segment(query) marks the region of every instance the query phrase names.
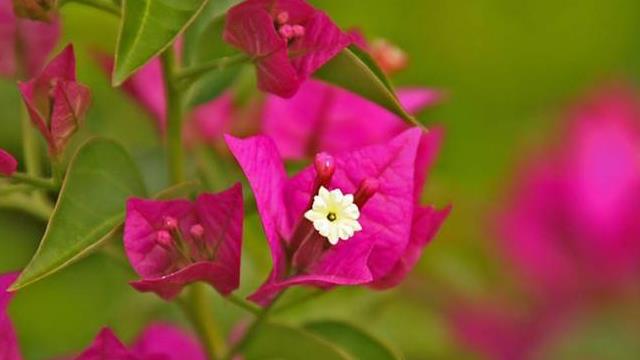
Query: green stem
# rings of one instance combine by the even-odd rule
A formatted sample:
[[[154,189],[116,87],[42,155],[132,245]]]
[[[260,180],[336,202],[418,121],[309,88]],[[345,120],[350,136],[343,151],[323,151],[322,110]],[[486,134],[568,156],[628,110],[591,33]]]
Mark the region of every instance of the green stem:
[[[48,179],[30,175],[25,173],[17,172],[11,176],[11,180],[19,183],[31,185],[42,189],[54,191],[58,191],[59,187],[52,179]]]
[[[307,303],[312,300],[316,299],[327,294],[330,290],[322,289],[316,289],[311,292],[297,299],[292,300],[277,307],[273,312],[279,314],[297,307]]]
[[[48,204],[34,201],[31,197],[25,196],[8,196],[0,199],[0,208],[5,208],[19,210],[31,215],[47,223],[53,210]],[[22,194],[11,194],[14,195],[24,195]]]
[[[162,53],[161,58],[163,72],[166,97],[167,123],[167,156],[169,175],[170,180],[172,184],[177,184],[185,180],[185,174],[183,160],[182,131],[183,110],[182,103],[182,94],[173,81],[174,74],[176,70],[176,62],[173,48],[170,47]]]
[[[237,343],[232,346],[223,359],[224,360],[230,360],[234,358],[241,350],[250,343],[257,334],[261,326],[268,318],[277,301],[281,298],[285,291],[282,291],[270,304],[259,311],[256,315],[254,320],[246,331],[244,335]]]
[[[237,306],[255,315],[259,314],[261,310],[256,306],[233,294],[226,296],[225,299]]]
[[[34,188],[33,186],[25,184],[22,184],[18,185],[11,185],[3,186],[0,190],[0,196],[2,196],[15,193],[21,193],[30,192],[35,189]]]
[[[210,304],[207,298],[206,289],[205,285],[201,283],[195,283],[190,286],[188,296],[185,302],[181,302],[182,307],[190,321],[193,325],[206,349],[208,355],[210,359],[218,359],[218,353],[224,351],[224,342],[217,330],[217,326],[214,322],[214,317],[212,313]]]
[[[186,80],[193,80],[211,71],[218,70],[222,70],[228,67],[245,63],[252,60],[244,54],[240,53],[235,55],[216,59],[210,61],[205,63],[195,65],[189,68],[184,69],[178,72],[174,76],[176,81],[182,82]]]
[[[80,4],[104,11],[108,13],[112,14],[116,16],[120,16],[120,9],[111,2],[106,2],[98,0],[63,0],[60,5],[60,6],[64,5],[68,3],[75,3]]]

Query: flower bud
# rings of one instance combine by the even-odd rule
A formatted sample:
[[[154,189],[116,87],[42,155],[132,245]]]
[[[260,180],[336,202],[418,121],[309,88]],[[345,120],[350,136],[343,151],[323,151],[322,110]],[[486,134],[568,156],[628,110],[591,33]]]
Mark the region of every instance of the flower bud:
[[[289,20],[289,16],[288,12],[284,11],[278,14],[275,19],[277,24],[282,25],[286,24]]]
[[[325,152],[316,154],[314,161],[314,165],[317,175],[318,185],[327,185],[331,179],[335,171],[335,161],[334,157]]]
[[[172,236],[171,235],[168,231],[164,230],[161,230],[156,233],[156,240],[159,245],[165,248],[172,246],[173,240]]]
[[[201,239],[204,235],[204,227],[200,224],[195,224],[191,226],[190,231],[191,236],[196,239]]]
[[[305,32],[305,28],[303,26],[299,25],[293,25],[292,28],[293,33],[293,37],[300,37],[304,36]]]
[[[355,199],[354,202],[359,208],[362,208],[365,204],[378,190],[380,185],[378,180],[374,178],[368,178],[364,179],[360,184],[354,196]]]
[[[164,217],[163,218],[163,228],[170,231],[175,230],[178,228],[178,223],[177,219],[171,216],[166,216]]]

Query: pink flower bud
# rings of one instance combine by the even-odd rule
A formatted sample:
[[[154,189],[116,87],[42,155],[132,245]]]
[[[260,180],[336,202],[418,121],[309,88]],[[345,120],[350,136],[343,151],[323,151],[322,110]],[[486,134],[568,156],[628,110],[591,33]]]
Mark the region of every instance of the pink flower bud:
[[[157,243],[166,248],[172,246],[173,240],[172,236],[171,235],[168,231],[165,230],[161,230],[156,233],[156,239]]]
[[[190,233],[193,237],[197,239],[201,239],[203,236],[205,231],[202,225],[200,224],[194,224],[190,229]]]
[[[288,12],[284,11],[282,12],[280,12],[276,17],[276,23],[280,25],[282,25],[286,24],[289,20],[289,16]]]
[[[293,25],[292,28],[294,37],[300,37],[304,36],[305,32],[305,28],[303,26],[299,25]]]
[[[287,40],[291,39],[294,35],[294,31],[292,26],[287,24],[285,24],[279,28],[278,33],[286,40]]]
[[[325,185],[329,182],[335,171],[335,161],[334,157],[325,152],[319,153],[315,156],[314,165],[317,174],[317,178],[319,185]]]
[[[176,230],[178,227],[178,222],[176,218],[169,216],[165,216],[163,219],[163,228],[170,231],[172,230]]]
[[[354,201],[356,205],[361,209],[365,204],[379,189],[379,185],[380,185],[378,180],[374,178],[365,178],[360,184],[356,192]]]

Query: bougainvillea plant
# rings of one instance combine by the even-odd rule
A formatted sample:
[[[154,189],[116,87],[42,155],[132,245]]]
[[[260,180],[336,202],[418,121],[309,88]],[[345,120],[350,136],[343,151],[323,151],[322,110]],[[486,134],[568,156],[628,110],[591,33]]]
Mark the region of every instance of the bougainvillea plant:
[[[246,359],[278,358],[361,359],[362,342],[377,348],[381,360],[402,357],[357,327],[344,323],[331,323],[347,335],[338,342],[324,327],[291,327],[280,324],[276,312],[342,286],[359,286],[373,291],[394,288],[407,277],[451,210],[423,204],[422,194],[429,170],[436,157],[443,132],[429,130],[412,116],[443,98],[433,89],[407,88],[396,92],[387,76],[407,66],[407,54],[385,40],[367,43],[359,32],[342,30],[326,13],[302,0],[149,0],[125,1],[91,0],[74,1],[0,0],[0,74],[15,81],[23,100],[23,153],[19,158],[0,148],[0,193],[30,200],[22,209],[47,222],[47,229],[32,260],[22,269],[0,276],[0,360],[22,358],[17,336],[7,310],[14,294],[95,252],[107,249],[132,271],[131,291],[150,292],[153,300],[179,304],[193,324],[192,330],[155,321],[132,343],[122,342],[110,328],[96,329],[96,340],[74,354],[77,359]],[[84,124],[91,121],[90,106],[96,95],[76,78],[76,56],[73,45],[60,43],[58,9],[69,3],[92,7],[121,22],[114,56],[90,49],[90,58],[111,77],[112,84],[131,97],[156,120],[159,131],[152,133],[164,146],[165,174],[146,174],[118,140],[95,137],[83,141]],[[271,251],[272,268],[262,285],[241,296],[243,263],[250,255],[242,247],[247,241],[260,242]],[[211,296],[219,296],[248,313],[223,341],[209,308]],[[244,230],[247,217],[258,215],[264,235]],[[161,191],[150,193],[143,178],[167,179]],[[297,288],[310,294],[286,302],[290,288]],[[273,346],[285,341],[297,346]]]

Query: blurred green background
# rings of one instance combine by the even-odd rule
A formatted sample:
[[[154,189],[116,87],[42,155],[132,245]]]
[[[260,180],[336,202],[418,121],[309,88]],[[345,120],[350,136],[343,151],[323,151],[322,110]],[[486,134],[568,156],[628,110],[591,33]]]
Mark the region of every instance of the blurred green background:
[[[439,124],[446,129],[445,145],[429,181],[426,199],[439,205],[454,203],[454,212],[410,279],[398,289],[380,294],[360,289],[339,289],[313,303],[282,316],[287,321],[326,317],[346,319],[359,323],[401,349],[408,359],[449,359],[474,358],[473,354],[461,348],[451,336],[441,303],[444,291],[475,296],[489,293],[501,285],[500,264],[492,254],[492,234],[486,220],[501,202],[515,166],[526,149],[552,136],[564,107],[586,89],[610,78],[636,78],[640,64],[640,3],[636,0],[568,0],[564,1],[460,0],[371,0],[367,1],[317,0],[312,3],[328,12],[343,28],[358,27],[370,38],[384,37],[403,48],[410,56],[410,67],[393,79],[397,85],[433,86],[447,91],[449,100],[421,116],[429,124]],[[87,345],[103,325],[113,326],[124,339],[131,339],[149,319],[183,320],[176,306],[162,303],[152,296],[135,293],[126,283],[133,277],[130,269],[99,253],[18,294],[11,308],[25,357],[35,359],[72,352]],[[91,49],[112,50],[118,26],[115,18],[72,4],[63,9],[64,43],[73,42],[79,49],[79,78],[94,90],[94,103],[88,116],[86,134],[101,134],[116,138],[127,146],[148,174],[160,172],[159,146],[152,123],[145,113],[118,91],[110,88],[107,79],[89,55]],[[0,272],[18,269],[26,264],[44,231],[44,224],[25,215],[0,209]],[[270,263],[256,217],[249,218],[241,294],[247,294],[266,275]],[[19,155],[19,98],[14,84],[5,80],[0,83],[0,103],[3,118],[0,127],[0,146]],[[621,346],[610,342],[616,324],[591,331],[588,324],[576,343],[597,338],[605,350]],[[215,309],[225,329],[244,316],[231,305],[216,300]],[[148,182],[157,188],[164,179],[148,176]],[[619,356],[606,358],[627,358],[628,353],[621,351]]]

